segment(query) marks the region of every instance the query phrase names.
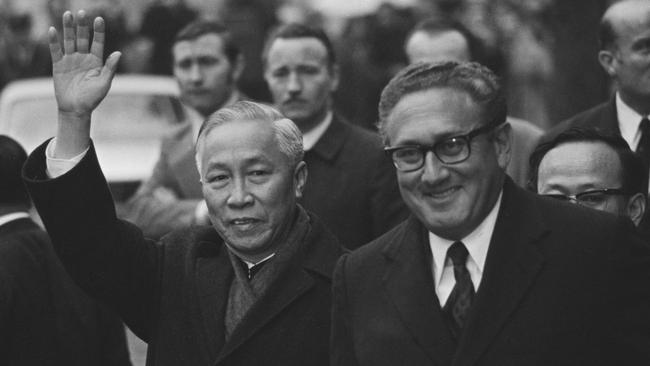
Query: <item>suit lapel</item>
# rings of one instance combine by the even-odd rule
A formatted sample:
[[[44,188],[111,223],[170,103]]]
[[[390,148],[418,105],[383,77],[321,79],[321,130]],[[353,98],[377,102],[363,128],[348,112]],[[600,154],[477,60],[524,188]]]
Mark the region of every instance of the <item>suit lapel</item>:
[[[227,249],[225,245],[212,242],[200,242],[199,251],[212,251],[212,253],[199,253],[196,265],[196,272],[197,294],[200,316],[192,318],[196,321],[195,328],[202,331],[200,339],[205,345],[201,348],[209,351],[208,359],[212,360],[216,359],[218,353],[223,347],[225,341],[224,328],[225,330],[224,320],[230,286],[233,276],[233,270],[227,253]]]
[[[342,253],[337,241],[316,218],[310,215],[310,231],[300,244],[302,246],[298,251],[297,255],[289,264],[288,268],[281,272],[279,276],[254,305],[236,327],[217,359],[217,364],[258,332],[264,325],[284,311],[289,306],[317,284],[311,272],[321,277],[331,278],[334,267],[338,258]]]
[[[455,350],[455,343],[445,323],[435,290],[431,268],[431,255],[427,245],[426,230],[415,217],[410,217],[403,229],[402,236],[385,249],[384,253],[388,261],[385,274],[383,278],[384,288],[389,299],[395,307],[405,325],[431,360],[441,365],[449,365]]]
[[[312,277],[300,268],[297,265],[292,268],[284,272],[255,304],[254,304],[246,315],[236,327],[229,340],[225,345],[218,358],[217,363],[226,357],[244,342],[256,333],[260,328],[314,285],[314,281]]]
[[[185,197],[202,197],[201,186],[199,182],[200,177],[196,165],[192,126],[189,122],[179,136],[179,141],[173,145],[177,148],[168,154],[171,156],[171,167],[170,171],[174,172],[176,178]]]
[[[490,244],[480,287],[477,293],[476,300],[466,328],[461,337],[454,365],[472,365],[478,359],[497,335],[534,281],[543,265],[543,256],[535,244],[544,233],[545,229],[534,202],[509,179],[505,184],[502,203]]]
[[[335,115],[333,115],[331,123],[325,132],[309,152],[309,155],[313,153],[318,155],[326,161],[331,161],[335,159],[345,143],[348,136],[346,132],[347,126]]]

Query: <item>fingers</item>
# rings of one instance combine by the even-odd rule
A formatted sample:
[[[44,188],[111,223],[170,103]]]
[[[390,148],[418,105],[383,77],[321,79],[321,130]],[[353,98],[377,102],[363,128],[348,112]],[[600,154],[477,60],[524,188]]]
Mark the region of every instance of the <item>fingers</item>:
[[[63,56],[60,45],[57,32],[55,27],[50,27],[48,31],[48,35],[49,47],[52,60],[53,63],[57,62],[62,59]]]
[[[82,53],[89,53],[89,38],[90,38],[88,21],[86,17],[86,14],[83,10],[79,10],[76,21],[77,24],[76,37],[77,44],[76,45],[77,52]]]
[[[63,15],[62,19],[63,21],[63,48],[65,54],[71,54],[75,52],[75,40],[74,23],[72,14],[70,11],[66,11]]]
[[[101,71],[102,75],[102,76],[107,77],[110,79],[112,79],[117,69],[118,63],[121,56],[121,52],[117,51],[111,54],[107,59],[105,64]]]
[[[103,58],[104,45],[105,37],[105,23],[102,17],[98,17],[94,19],[93,28],[94,32],[93,39],[90,51],[91,53],[101,59]]]

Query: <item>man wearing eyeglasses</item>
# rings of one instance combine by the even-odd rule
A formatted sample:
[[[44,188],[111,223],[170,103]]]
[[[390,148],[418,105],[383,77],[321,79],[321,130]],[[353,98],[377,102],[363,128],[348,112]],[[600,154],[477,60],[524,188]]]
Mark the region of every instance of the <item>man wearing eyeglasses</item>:
[[[331,365],[573,365],[650,364],[650,247],[634,234],[629,220],[539,197],[518,187],[505,173],[510,157],[511,130],[506,120],[506,101],[495,74],[477,63],[412,64],[396,75],[383,91],[379,107],[381,133],[394,164],[402,196],[413,215],[390,232],[340,259],[334,274]]]
[[[634,153],[624,139],[619,135],[607,133],[592,129],[574,127],[560,134],[550,141],[539,145],[531,157],[531,166],[534,172],[531,178],[531,186],[536,192],[545,196],[628,217],[638,227],[646,209],[646,198],[645,194],[648,190],[648,172],[640,157]]]

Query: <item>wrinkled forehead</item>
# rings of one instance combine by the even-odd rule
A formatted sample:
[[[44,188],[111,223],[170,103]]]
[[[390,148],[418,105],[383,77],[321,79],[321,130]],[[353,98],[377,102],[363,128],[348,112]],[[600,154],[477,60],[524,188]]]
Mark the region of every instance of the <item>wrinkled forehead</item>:
[[[265,59],[265,67],[279,67],[287,64],[302,63],[308,63],[329,64],[329,56],[327,48],[323,42],[317,38],[313,37],[300,37],[298,38],[276,38],[270,44]]]

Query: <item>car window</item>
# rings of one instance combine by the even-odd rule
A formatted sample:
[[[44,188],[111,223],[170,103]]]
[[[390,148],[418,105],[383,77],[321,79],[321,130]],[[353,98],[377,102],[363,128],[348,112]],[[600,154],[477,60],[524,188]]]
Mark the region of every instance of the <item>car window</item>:
[[[125,94],[114,94],[108,96],[93,113],[93,122],[91,134],[96,144],[109,143],[132,144],[157,144],[163,136],[180,120],[179,111],[179,101],[174,97],[159,95]],[[56,131],[56,104],[53,98],[42,97],[20,100],[11,106],[7,130],[7,134],[15,138],[22,143],[25,148],[30,151],[46,139],[55,135]]]

